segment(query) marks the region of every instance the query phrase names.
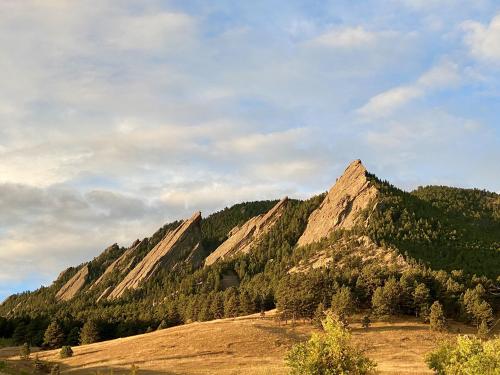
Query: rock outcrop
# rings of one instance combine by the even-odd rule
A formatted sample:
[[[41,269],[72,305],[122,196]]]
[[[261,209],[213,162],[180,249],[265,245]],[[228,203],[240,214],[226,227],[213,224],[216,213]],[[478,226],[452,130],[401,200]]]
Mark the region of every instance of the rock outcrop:
[[[115,299],[120,297],[127,289],[137,289],[144,282],[150,279],[161,266],[170,269],[174,268],[181,262],[189,261],[196,267],[202,264],[204,253],[203,247],[201,244],[201,213],[197,211],[190,219],[186,220],[176,228],[167,232],[163,239],[136,265],[109,295],[107,299]]]
[[[122,274],[130,271],[130,268],[135,258],[134,254],[137,249],[142,242],[138,240],[136,240],[131,247],[124,251],[122,255],[119,257],[108,266],[104,272],[92,285],[90,288],[91,290],[101,284],[106,278],[114,272],[118,272]],[[142,241],[148,241],[146,239]]]
[[[264,234],[268,232],[282,215],[288,201],[288,197],[285,197],[270,210],[267,213],[253,217],[240,227],[236,227],[231,230],[226,241],[223,243],[212,253],[205,259],[205,266],[210,265],[221,259],[227,258],[239,253],[245,253],[249,252],[252,245]]]
[[[62,300],[67,301],[73,298],[85,285],[89,273],[89,269],[88,265],[85,265],[57,292],[56,297],[57,300]]]
[[[360,160],[356,160],[348,166],[343,175],[339,178],[330,190],[318,209],[317,209],[310,215],[306,229],[299,239],[297,245],[302,246],[316,242],[326,237],[335,229],[350,229],[358,223],[359,213],[369,205],[378,195],[378,190],[370,181],[367,176],[367,171]]]

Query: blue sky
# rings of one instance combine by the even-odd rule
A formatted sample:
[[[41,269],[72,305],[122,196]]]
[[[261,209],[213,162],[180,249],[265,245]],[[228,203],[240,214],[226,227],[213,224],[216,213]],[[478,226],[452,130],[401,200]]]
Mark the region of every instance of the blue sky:
[[[50,283],[63,268],[89,260],[115,241],[124,246],[151,233],[166,221],[189,216],[197,208],[206,214],[239,201],[289,196],[305,197],[328,189],[350,160],[361,158],[369,170],[405,189],[427,184],[444,184],[500,191],[500,122],[500,5],[497,1],[424,0],[336,1],[33,1],[2,1],[0,10],[0,300],[11,293]]]

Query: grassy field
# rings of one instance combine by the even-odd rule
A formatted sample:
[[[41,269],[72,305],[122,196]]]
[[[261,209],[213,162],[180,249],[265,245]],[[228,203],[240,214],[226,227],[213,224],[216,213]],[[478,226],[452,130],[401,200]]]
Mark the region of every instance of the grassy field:
[[[81,374],[94,374],[100,371],[113,369],[115,375],[126,374],[133,364],[139,368],[138,374],[219,374],[223,375],[236,374],[286,374],[288,371],[283,360],[286,351],[295,343],[307,339],[313,330],[309,323],[299,323],[294,326],[275,323],[269,313],[266,319],[261,319],[256,315],[232,319],[224,319],[175,327],[151,333],[73,348],[75,353],[72,358],[61,360],[57,351],[39,352],[39,358],[45,361],[61,363],[62,373]],[[351,326],[354,340],[366,350],[367,354],[378,363],[378,369],[381,374],[426,374],[431,373],[424,362],[424,356],[445,336],[430,332],[428,326],[411,319],[395,319],[390,322],[377,322],[365,331],[355,319]],[[4,360],[11,366],[16,365],[21,369],[24,365],[18,361],[13,362],[19,351],[13,348],[0,349],[0,361]],[[470,332],[470,328],[454,323],[452,331]]]

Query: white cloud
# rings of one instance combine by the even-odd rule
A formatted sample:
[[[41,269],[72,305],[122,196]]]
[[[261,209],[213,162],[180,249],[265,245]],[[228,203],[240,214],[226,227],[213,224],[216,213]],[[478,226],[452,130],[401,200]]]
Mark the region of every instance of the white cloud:
[[[407,104],[413,100],[424,96],[431,91],[457,85],[461,81],[458,65],[449,61],[444,61],[421,75],[413,84],[400,86],[385,91],[369,99],[369,101],[357,111],[361,116],[367,119],[385,117],[391,114],[399,108]]]
[[[310,42],[313,44],[335,48],[354,48],[362,46],[371,45],[377,40],[377,34],[366,30],[360,26],[355,27],[349,27],[334,29],[328,31],[318,36]]]
[[[473,21],[466,21],[461,25],[465,32],[464,40],[470,51],[473,56],[481,60],[496,62],[500,62],[500,14],[494,17],[488,25],[485,25],[479,22]]]

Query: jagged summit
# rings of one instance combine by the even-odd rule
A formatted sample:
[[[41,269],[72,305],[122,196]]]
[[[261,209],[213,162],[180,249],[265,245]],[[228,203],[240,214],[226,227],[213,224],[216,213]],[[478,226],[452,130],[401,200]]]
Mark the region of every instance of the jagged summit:
[[[195,212],[191,218],[186,220],[176,228],[167,232],[163,239],[136,265],[116,287],[109,295],[107,299],[114,299],[120,297],[128,289],[136,289],[145,281],[149,279],[153,276],[160,266],[172,269],[178,262],[188,260],[195,266],[199,266],[202,262],[203,258],[203,247],[201,243],[201,230],[200,226],[201,218],[201,212]]]
[[[356,224],[360,211],[366,208],[372,200],[376,198],[378,191],[368,178],[366,169],[359,159],[352,162],[346,169],[343,174],[336,182],[330,190],[318,209],[317,209],[310,215],[306,229],[298,241],[298,245],[301,246],[316,242],[326,237],[335,229],[350,229]]]
[[[263,234],[267,233],[281,216],[288,201],[288,197],[284,197],[272,208],[266,213],[253,217],[241,226],[233,228],[228,235],[228,239],[224,242],[212,253],[205,259],[205,266],[211,265],[219,260],[233,256],[240,253],[247,253],[251,247]]]

